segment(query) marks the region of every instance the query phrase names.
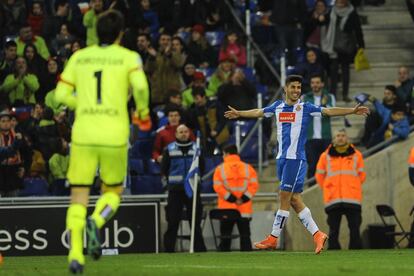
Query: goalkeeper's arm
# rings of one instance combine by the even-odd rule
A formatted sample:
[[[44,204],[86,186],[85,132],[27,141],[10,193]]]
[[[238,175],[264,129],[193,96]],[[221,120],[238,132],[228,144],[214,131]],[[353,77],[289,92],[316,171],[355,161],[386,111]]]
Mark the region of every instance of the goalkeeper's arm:
[[[136,105],[136,112],[135,116],[137,117],[138,122],[137,122],[140,128],[148,128],[147,124],[151,124],[150,120],[149,107],[149,91],[147,79],[142,69],[136,69],[130,73],[130,83],[132,87],[132,92]]]

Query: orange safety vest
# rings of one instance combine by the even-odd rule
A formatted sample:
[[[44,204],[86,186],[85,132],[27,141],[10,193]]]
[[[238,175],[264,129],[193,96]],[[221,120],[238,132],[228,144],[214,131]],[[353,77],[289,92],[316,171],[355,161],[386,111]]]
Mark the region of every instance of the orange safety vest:
[[[409,158],[408,159],[408,163],[410,168],[414,168],[414,147],[413,147],[410,152]]]
[[[239,199],[244,195],[252,199],[252,198],[258,190],[259,186],[256,172],[252,166],[241,161],[239,156],[235,154],[225,156],[224,162],[216,168],[213,177],[214,183],[213,187],[218,196],[218,209],[235,209],[239,211],[242,217],[252,217],[252,200],[250,200],[240,205],[226,201],[231,194],[232,194]]]
[[[326,208],[339,203],[361,204],[362,198],[362,185],[366,178],[366,174],[364,171],[364,163],[362,153],[356,149],[353,145],[350,145],[352,153],[346,156],[333,156],[329,154],[332,147],[332,144],[320,157],[317,166],[315,176],[316,179],[323,191],[323,196],[325,207]]]

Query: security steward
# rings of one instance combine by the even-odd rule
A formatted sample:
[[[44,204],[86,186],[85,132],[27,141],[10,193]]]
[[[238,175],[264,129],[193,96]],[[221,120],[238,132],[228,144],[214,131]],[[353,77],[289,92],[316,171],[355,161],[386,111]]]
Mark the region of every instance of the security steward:
[[[230,221],[222,220],[220,226],[221,235],[227,236],[231,235],[235,222],[237,225],[240,236],[240,247],[241,251],[252,251],[250,235],[250,221],[252,217],[252,199],[259,187],[256,172],[252,166],[240,160],[236,145],[226,145],[223,149],[224,162],[216,168],[213,177],[214,183],[213,187],[218,196],[218,209],[235,209],[239,211],[241,215],[241,219],[234,221]],[[220,251],[230,251],[231,239],[222,239],[220,245]]]
[[[334,141],[320,157],[317,166],[315,177],[323,192],[323,198],[325,206],[325,211],[328,217],[327,222],[329,226],[329,232],[328,249],[341,249],[338,239],[341,219],[343,214],[347,218],[350,234],[349,249],[358,249],[362,248],[360,233],[360,226],[362,221],[361,212],[362,190],[362,185],[366,177],[364,170],[364,162],[362,154],[350,143],[345,129],[341,129],[336,132],[334,136]]]
[[[164,236],[164,246],[166,252],[175,252],[175,248],[177,233],[183,212],[183,207],[186,206],[186,213],[191,226],[192,206],[193,199],[187,197],[184,188],[184,181],[192,162],[193,156],[196,152],[196,144],[190,138],[190,130],[186,125],[182,124],[176,128],[176,141],[169,144],[164,150],[161,165],[161,174],[167,179],[168,187],[168,201],[166,209],[166,219],[168,223],[168,228]],[[200,225],[202,213],[202,206],[199,191],[196,196],[198,196],[196,210],[195,236],[194,247],[194,251],[203,253],[206,249],[204,242]],[[200,175],[202,175],[203,169],[203,158],[200,158]]]

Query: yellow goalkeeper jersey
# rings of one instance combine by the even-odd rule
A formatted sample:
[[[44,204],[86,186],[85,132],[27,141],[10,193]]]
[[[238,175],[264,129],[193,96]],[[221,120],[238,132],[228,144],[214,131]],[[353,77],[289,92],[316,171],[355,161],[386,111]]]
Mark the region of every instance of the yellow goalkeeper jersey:
[[[140,56],[136,53],[116,44],[106,46],[94,45],[78,51],[71,57],[62,74],[56,90],[56,99],[75,110],[75,120],[72,131],[72,142],[79,145],[98,146],[124,146],[127,142],[129,131],[129,122],[127,106],[128,98],[128,89],[131,85],[139,118],[146,118],[149,113],[148,104],[149,98],[148,83],[142,68],[142,62]]]

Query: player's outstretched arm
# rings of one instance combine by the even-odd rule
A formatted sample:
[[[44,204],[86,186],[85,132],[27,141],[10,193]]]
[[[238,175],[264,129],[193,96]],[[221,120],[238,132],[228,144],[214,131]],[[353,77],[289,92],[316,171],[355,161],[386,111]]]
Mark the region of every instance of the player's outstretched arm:
[[[129,76],[132,89],[133,96],[136,104],[136,113],[133,117],[133,122],[138,125],[141,130],[146,131],[150,130],[152,127],[149,111],[149,93],[148,82],[145,74],[142,69],[137,69],[132,71]]]
[[[224,115],[227,119],[236,119],[241,117],[246,118],[259,118],[264,116],[263,110],[261,109],[257,109],[245,110],[241,111],[237,110],[230,106],[227,107],[231,110],[226,111]]]
[[[360,104],[358,104],[353,108],[343,108],[339,107],[323,108],[322,111],[323,114],[329,116],[343,116],[353,114],[365,116],[367,116],[370,112],[369,108]]]

